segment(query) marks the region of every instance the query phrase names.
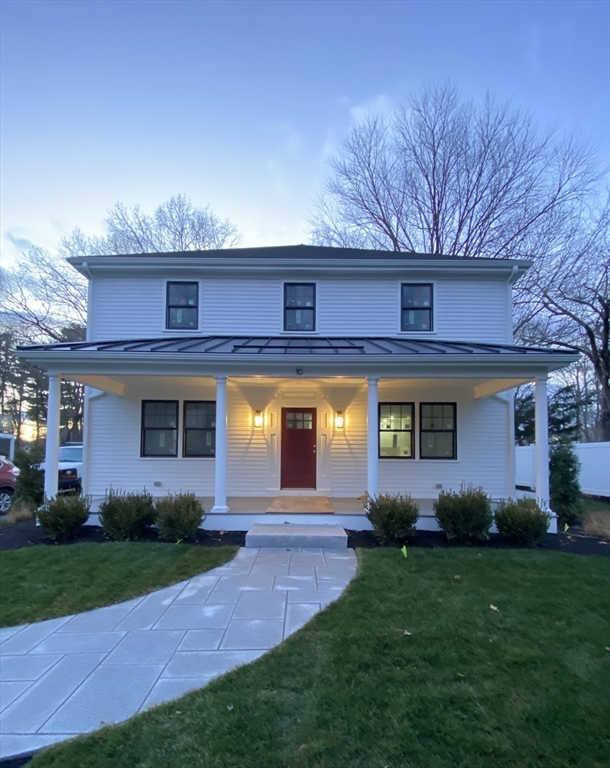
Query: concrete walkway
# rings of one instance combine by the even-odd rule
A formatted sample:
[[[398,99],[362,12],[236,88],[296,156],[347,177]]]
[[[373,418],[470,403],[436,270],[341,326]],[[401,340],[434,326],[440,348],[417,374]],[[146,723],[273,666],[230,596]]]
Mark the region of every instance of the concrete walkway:
[[[22,755],[76,735],[88,733],[105,725],[121,722],[146,709],[178,697],[243,664],[250,663],[281,642],[339,596],[356,573],[357,563],[354,550],[274,549],[241,548],[233,561],[189,580],[130,601],[81,614],[0,630],[0,759]]]

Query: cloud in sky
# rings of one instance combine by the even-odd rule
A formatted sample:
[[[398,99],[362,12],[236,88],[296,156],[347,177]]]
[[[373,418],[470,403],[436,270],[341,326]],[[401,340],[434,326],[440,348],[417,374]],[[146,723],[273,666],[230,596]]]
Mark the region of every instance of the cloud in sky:
[[[34,244],[28,239],[24,237],[20,237],[16,235],[9,231],[4,232],[4,236],[8,241],[21,250],[28,250],[33,247]]]
[[[395,101],[390,97],[382,93],[379,93],[371,98],[350,107],[349,112],[353,124],[357,124],[361,122],[371,115],[383,117],[389,117],[395,112],[397,105]]]

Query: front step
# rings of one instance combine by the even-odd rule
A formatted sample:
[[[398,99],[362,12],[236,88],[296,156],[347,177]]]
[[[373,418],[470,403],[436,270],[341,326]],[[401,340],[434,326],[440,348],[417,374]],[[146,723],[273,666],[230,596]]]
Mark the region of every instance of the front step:
[[[246,547],[302,548],[322,548],[342,550],[347,549],[347,534],[341,526],[335,525],[263,524],[255,524],[246,535]]]

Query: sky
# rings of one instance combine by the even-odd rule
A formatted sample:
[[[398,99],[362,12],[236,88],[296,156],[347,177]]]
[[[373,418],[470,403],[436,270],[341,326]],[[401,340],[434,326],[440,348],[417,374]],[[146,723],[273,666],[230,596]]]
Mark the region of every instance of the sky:
[[[91,235],[103,233],[106,211],[120,201],[152,213],[156,206],[179,192],[238,226],[246,247],[308,242],[309,221],[328,172],[328,159],[337,151],[353,124],[369,112],[389,114],[417,88],[451,79],[464,98],[479,100],[489,91],[531,113],[541,125],[579,131],[598,146],[601,166],[608,164],[610,139],[610,3],[605,0],[521,0],[323,1],[259,0],[210,2],[203,0],[1,0],[0,164],[0,237],[2,265],[13,265],[32,243],[51,250],[76,227]]]

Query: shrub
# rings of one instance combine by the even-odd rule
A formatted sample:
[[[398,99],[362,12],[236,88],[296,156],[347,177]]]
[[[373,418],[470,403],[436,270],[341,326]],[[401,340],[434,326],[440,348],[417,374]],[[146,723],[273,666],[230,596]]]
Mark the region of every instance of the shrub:
[[[384,543],[390,545],[401,543],[408,537],[414,533],[416,524],[419,517],[419,507],[409,494],[380,494],[375,497],[366,496],[365,508],[367,517],[373,526],[377,537]]]
[[[194,493],[169,494],[155,501],[155,521],[159,529],[161,539],[175,542],[185,539],[193,539],[204,517],[204,508]]]
[[[89,516],[91,501],[87,496],[63,495],[46,500],[37,512],[37,517],[45,535],[50,538],[57,541],[64,541],[74,538],[78,530],[87,520]]]
[[[142,536],[154,522],[154,509],[152,496],[147,491],[137,492],[123,492],[110,489],[104,502],[99,505],[99,518],[105,534],[111,538],[118,540],[134,539]]]
[[[534,499],[523,499],[503,501],[498,504],[495,513],[495,521],[499,532],[506,537],[515,542],[529,546],[535,546],[545,535],[548,529],[551,517],[548,513],[544,512]]]
[[[443,490],[433,504],[436,519],[440,528],[444,531],[448,539],[471,539],[484,540],[489,538],[489,530],[493,520],[490,499],[482,488],[469,485],[456,492]]]
[[[37,507],[44,501],[44,471],[38,468],[40,463],[44,461],[44,455],[41,448],[35,448],[30,451],[20,451],[15,454],[14,463],[20,470],[19,480],[17,486],[13,503],[23,502],[33,504]]]
[[[579,480],[580,470],[580,462],[575,452],[573,443],[568,441],[562,441],[551,446],[550,457],[550,507],[558,516],[560,525],[576,525],[581,521],[582,511],[581,489]]]

